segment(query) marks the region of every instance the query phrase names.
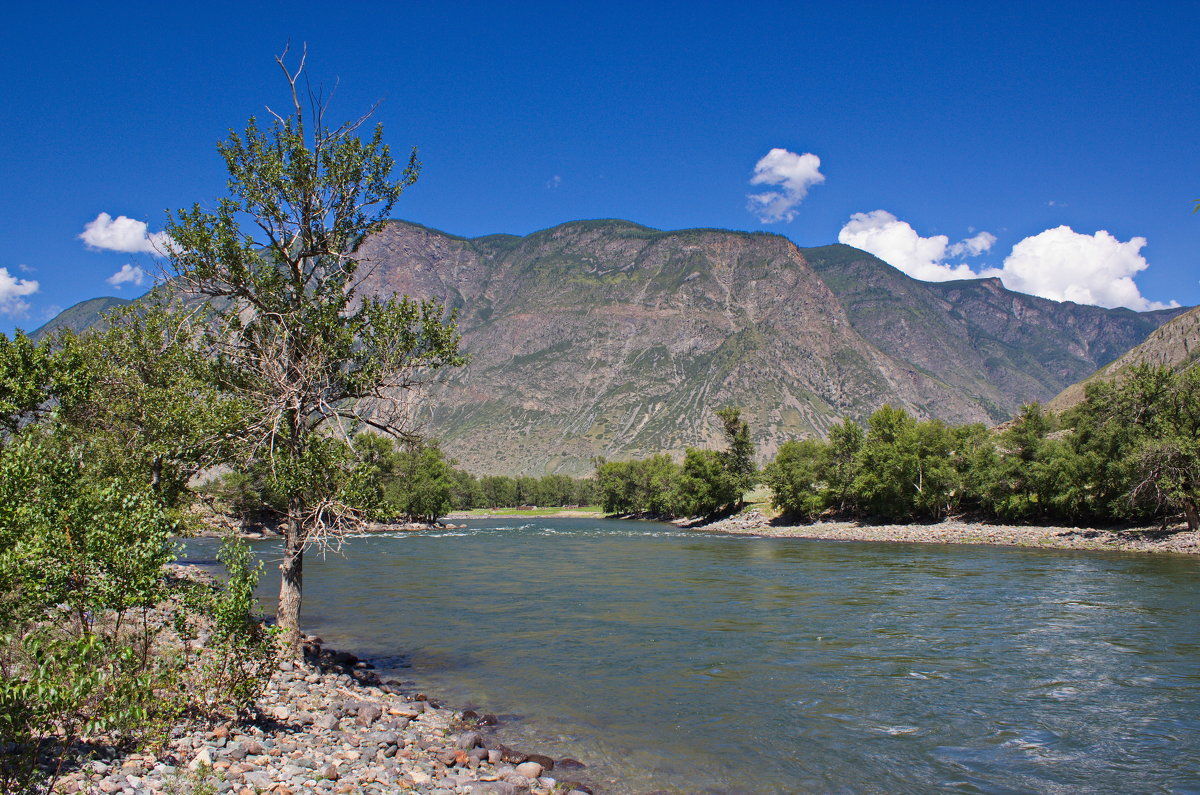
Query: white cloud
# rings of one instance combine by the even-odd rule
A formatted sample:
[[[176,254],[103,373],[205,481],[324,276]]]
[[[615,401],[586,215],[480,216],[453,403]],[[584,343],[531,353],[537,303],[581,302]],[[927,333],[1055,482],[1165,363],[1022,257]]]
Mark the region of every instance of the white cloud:
[[[136,286],[141,286],[145,282],[147,275],[145,271],[140,267],[125,263],[119,271],[115,273],[105,281],[118,289],[124,284],[130,283]]]
[[[774,189],[748,195],[748,210],[758,216],[763,223],[794,220],[796,208],[806,196],[809,188],[825,181],[825,176],[819,172],[821,161],[817,155],[810,153],[799,155],[782,148],[773,148],[757,162],[750,184],[778,186]]]
[[[1132,277],[1150,265],[1140,253],[1147,239],[1137,236],[1124,243],[1103,229],[1090,236],[1060,225],[1018,242],[999,268],[989,267],[977,272],[964,263],[947,264],[947,258],[982,255],[996,243],[996,237],[985,231],[951,245],[946,235],[922,237],[908,223],[881,209],[867,213],[855,213],[839,232],[839,242],[867,251],[916,279],[927,281],[999,277],[1008,289],[1055,300],[1113,308],[1122,306],[1141,311],[1177,306],[1177,301],[1166,304],[1149,300],[1142,296]]]
[[[79,236],[87,246],[96,249],[110,250],[127,253],[145,253],[159,255],[164,255],[169,252],[172,242],[169,236],[164,232],[149,234],[147,223],[123,216],[114,219],[107,212],[101,212],[94,220],[86,224],[83,232]]]
[[[559,187],[562,183],[562,179],[560,175],[554,175],[551,179],[546,182],[545,187],[548,189],[554,189]]]
[[[926,281],[941,281],[976,278],[976,274],[965,264],[951,266],[942,262],[948,257],[956,254],[952,249],[967,245],[967,240],[950,247],[948,236],[942,235],[922,237],[906,222],[883,209],[866,213],[855,213],[839,232],[839,242],[869,252],[914,278]],[[972,245],[982,245],[984,236],[994,239],[990,234],[983,232],[971,239],[978,242]]]
[[[23,298],[37,292],[39,288],[39,282],[32,280],[26,280],[13,277],[5,267],[0,267],[0,314],[16,317],[25,315],[31,306]]]
[[[1145,237],[1134,237],[1124,243],[1103,229],[1090,236],[1063,225],[1026,238],[1016,244],[1000,269],[987,269],[981,276],[999,276],[1010,289],[1056,300],[1111,307],[1123,306],[1139,311],[1178,306],[1177,301],[1166,304],[1149,300],[1141,295],[1132,277],[1150,265],[1140,252],[1147,243]]]
[[[951,256],[960,257],[976,257],[990,250],[997,240],[996,236],[986,231],[982,231],[972,237],[963,240],[950,246],[947,250]]]

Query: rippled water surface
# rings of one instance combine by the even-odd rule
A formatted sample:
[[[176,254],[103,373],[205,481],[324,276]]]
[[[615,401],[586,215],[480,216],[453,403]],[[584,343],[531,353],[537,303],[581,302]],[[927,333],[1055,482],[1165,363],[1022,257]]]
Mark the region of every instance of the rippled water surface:
[[[303,625],[333,645],[375,660],[384,676],[411,681],[455,705],[510,715],[502,730],[510,744],[586,761],[591,780],[610,792],[883,793],[1200,792],[1200,562],[1192,558],[953,546],[823,542],[700,535],[654,524],[570,519],[492,520],[471,521],[469,530],[356,537],[336,556],[306,558]],[[277,544],[255,547],[269,561],[278,560]],[[192,542],[192,556],[211,555],[210,543]]]

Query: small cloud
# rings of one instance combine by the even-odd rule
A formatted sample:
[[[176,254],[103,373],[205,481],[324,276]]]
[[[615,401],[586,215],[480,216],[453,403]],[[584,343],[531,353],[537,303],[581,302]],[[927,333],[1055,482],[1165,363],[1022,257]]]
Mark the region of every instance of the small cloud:
[[[977,234],[952,245],[947,249],[948,255],[956,257],[976,257],[990,250],[997,240],[996,236],[986,231],[982,231]]]
[[[17,264],[17,269],[23,273],[27,274],[31,274],[36,272],[36,268],[33,267],[26,264]]]
[[[1054,200],[1047,201],[1047,206],[1054,207],[1068,207],[1067,203]]]
[[[26,315],[31,306],[23,299],[37,292],[39,288],[39,282],[32,280],[26,280],[13,277],[5,267],[0,267],[0,314],[12,317],[22,317]]]
[[[555,175],[544,184],[547,189],[555,189],[559,187],[562,183],[562,179],[560,175]]]
[[[42,314],[43,320],[48,321],[60,314],[64,310],[60,305],[52,304],[43,309]]]
[[[108,213],[102,212],[94,220],[86,224],[83,232],[79,236],[89,248],[127,253],[145,253],[163,256],[170,253],[173,243],[168,235],[164,232],[149,234],[147,223],[123,216],[114,219]]]
[[[123,284],[132,284],[136,286],[143,285],[147,277],[146,272],[140,267],[129,264],[124,264],[122,268],[107,279],[106,282],[119,290]]]
[[[821,161],[817,155],[810,153],[799,155],[782,148],[774,148],[756,163],[750,185],[771,185],[777,188],[748,195],[748,211],[756,215],[763,224],[794,220],[797,206],[804,200],[810,187],[825,182],[825,176],[819,172]]]

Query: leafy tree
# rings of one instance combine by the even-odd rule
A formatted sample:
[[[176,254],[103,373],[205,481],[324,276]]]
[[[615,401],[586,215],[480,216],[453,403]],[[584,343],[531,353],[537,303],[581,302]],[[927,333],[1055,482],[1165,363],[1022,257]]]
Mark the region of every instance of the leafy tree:
[[[357,134],[367,117],[333,128],[326,121],[326,106],[315,96],[302,97],[298,85],[304,62],[293,72],[284,65],[285,54],[278,59],[291,89],[292,109],[263,129],[255,119],[218,146],[229,174],[228,193],[211,211],[198,205],[168,217],[170,273],[181,290],[206,302],[213,330],[208,339],[220,388],[245,403],[252,418],[234,438],[239,459],[266,467],[286,505],[278,621],[291,648],[298,653],[304,550],[362,519],[362,506],[356,503],[355,460],[335,443],[348,442],[352,430],[367,426],[398,435],[406,432],[398,396],[430,380],[440,369],[463,364],[454,323],[437,302],[363,296],[356,291],[363,276],[354,250],[362,238],[381,227],[402,191],[416,180],[420,168],[414,152],[399,178],[392,177],[394,162],[378,125],[366,141]]]
[[[841,423],[833,426],[830,431],[826,456],[822,466],[822,476],[827,486],[826,506],[842,511],[858,508],[861,502],[853,489],[861,467],[860,454],[864,440],[864,432],[862,426],[848,418]]]
[[[817,440],[809,439],[800,441],[788,441],[782,444],[775,458],[764,470],[765,482],[772,492],[772,501],[776,508],[787,514],[812,519],[828,507],[830,487],[827,479],[830,445]]]
[[[1039,514],[1043,515],[1053,507],[1047,489],[1048,482],[1047,461],[1050,449],[1047,437],[1053,428],[1051,419],[1037,402],[1022,406],[1021,411],[1010,427],[999,436],[998,445],[1001,453],[985,477],[984,502],[986,508],[1001,518],[1010,519],[1025,519]]]
[[[1200,529],[1200,368],[1193,367],[1180,373],[1147,367],[1135,369],[1119,390],[1118,404],[1123,410],[1115,421],[1123,426],[1133,426],[1138,431],[1125,457],[1126,471],[1130,477],[1130,500],[1135,511],[1142,507],[1157,511],[1169,510],[1183,513],[1190,531]]]
[[[469,510],[484,507],[485,499],[479,480],[469,472],[459,469],[454,469],[451,474],[452,481],[451,488],[451,500],[452,508],[456,510]]]
[[[479,481],[485,507],[514,507],[520,504],[515,480],[506,476],[485,476]]]
[[[451,509],[454,484],[451,466],[437,444],[412,444],[398,456],[398,462],[385,488],[384,501],[412,521],[433,522]]]
[[[715,411],[722,424],[722,429],[726,439],[727,447],[719,456],[728,481],[728,488],[736,494],[732,502],[740,503],[744,494],[754,487],[757,474],[757,468],[754,461],[755,447],[750,436],[749,424],[741,417],[740,409],[733,407],[725,407]]]
[[[740,502],[743,492],[744,478],[730,471],[728,455],[715,451],[690,448],[685,451],[684,462],[666,511],[667,515],[684,516],[707,516]]]

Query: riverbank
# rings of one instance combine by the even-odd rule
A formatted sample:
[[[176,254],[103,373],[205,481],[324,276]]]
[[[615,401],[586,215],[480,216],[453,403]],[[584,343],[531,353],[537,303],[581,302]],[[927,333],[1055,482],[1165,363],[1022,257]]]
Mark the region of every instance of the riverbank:
[[[1110,529],[1039,526],[1002,525],[952,520],[929,524],[869,525],[856,522],[820,521],[809,524],[791,524],[779,519],[770,519],[755,509],[708,524],[680,521],[676,525],[705,532],[784,538],[799,538],[840,541],[863,541],[944,544],[973,544],[1080,550],[1095,550],[1148,553],[1200,554],[1200,533],[1178,526],[1163,529],[1157,526],[1136,528]]]
[[[246,721],[176,727],[162,749],[94,758],[59,779],[53,791],[63,793],[235,793],[239,795],[313,793],[323,794],[417,792],[438,795],[591,795],[592,789],[578,780],[583,763],[514,750],[498,742],[488,731],[498,722],[495,716],[451,709],[426,694],[407,691],[398,680],[381,681],[371,664],[350,653],[323,648],[321,638],[306,636],[303,661],[281,663]]]

